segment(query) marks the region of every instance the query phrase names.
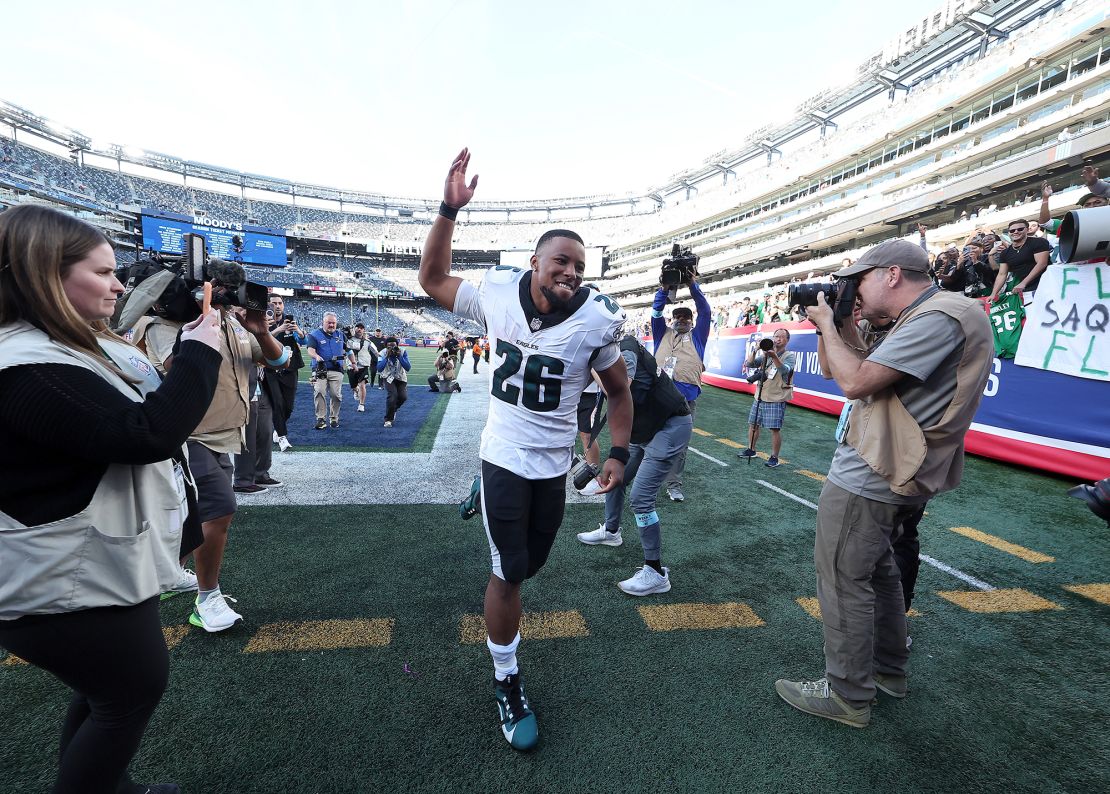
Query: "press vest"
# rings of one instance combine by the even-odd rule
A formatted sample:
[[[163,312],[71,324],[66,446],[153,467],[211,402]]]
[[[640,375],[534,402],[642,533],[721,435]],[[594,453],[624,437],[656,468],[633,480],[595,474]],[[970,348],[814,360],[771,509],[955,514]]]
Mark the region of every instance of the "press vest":
[[[869,397],[853,400],[846,440],[875,472],[888,481],[892,492],[905,496],[930,496],[956,488],[962,478],[964,438],[980,402],[993,359],[993,340],[989,322],[980,303],[956,293],[940,291],[901,315],[891,329],[890,334],[913,317],[928,311],[941,311],[959,323],[964,337],[963,352],[956,370],[956,389],[951,402],[936,424],[922,429],[902,404],[893,387],[888,387]]]
[[[694,344],[692,332],[679,335],[675,334],[673,329],[668,328],[664,333],[654,354],[657,361],[665,361],[673,355],[676,359],[676,363],[673,375],[674,381],[696,385],[700,388],[702,384],[701,374],[706,369]]]
[[[135,605],[170,588],[181,574],[178,559],[182,525],[187,513],[186,488],[194,487],[172,460],[143,465],[109,464],[87,508],[71,517],[41,525],[27,526],[0,511],[0,621],[32,614],[55,614],[97,607]],[[0,370],[21,365],[60,364],[82,367],[99,375],[132,401],[141,403],[160,383],[152,363],[136,348],[110,339],[99,339],[102,349],[122,371],[140,381],[130,385],[95,357],[63,346],[26,322],[17,322],[0,329]]]
[[[793,398],[793,389],[792,382],[794,370],[791,370],[789,378],[784,377],[782,368],[777,366],[773,377],[769,377],[759,386],[759,398],[761,402],[774,403],[787,402]],[[790,355],[790,351],[785,351],[779,356],[780,360],[785,360],[786,355]],[[768,368],[774,367],[773,362],[768,364]]]
[[[655,358],[633,337],[626,337],[620,341],[620,350],[634,353],[637,357],[636,373],[630,386],[634,408],[630,442],[637,444],[648,444],[672,416],[684,416],[690,414],[688,403],[665,372],[661,371]]]

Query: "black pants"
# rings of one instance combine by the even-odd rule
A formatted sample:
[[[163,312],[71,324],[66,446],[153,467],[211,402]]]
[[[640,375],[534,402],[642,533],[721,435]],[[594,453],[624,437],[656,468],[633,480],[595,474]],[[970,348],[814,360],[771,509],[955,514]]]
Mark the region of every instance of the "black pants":
[[[289,369],[279,371],[275,380],[279,388],[282,404],[281,411],[283,424],[287,422],[293,412],[298,382],[298,370]],[[277,410],[275,410],[275,429],[277,426]],[[279,436],[284,434],[279,431]],[[277,405],[276,399],[273,405]]]
[[[56,794],[72,792],[84,794],[113,794],[126,775],[127,766],[137,751],[148,721],[162,697],[168,681],[168,654],[160,622],[157,597],[135,606],[98,608],[56,615],[29,616],[12,621],[0,621],[0,645],[26,661],[49,672],[73,690],[73,696],[61,732],[58,777],[52,791]]]
[[[407,401],[407,382],[396,380],[386,383],[387,397],[387,403],[385,421],[392,422],[398,409]]]
[[[263,393],[263,397],[267,399],[272,409],[271,432],[276,431],[279,436],[287,436],[287,416],[285,412],[285,395],[281,383],[281,374],[276,370],[267,369],[264,378],[259,384]],[[294,394],[296,383],[294,379]],[[267,440],[268,445],[273,441]]]
[[[371,355],[371,363],[369,367],[369,386],[373,387],[376,378],[380,377],[377,369],[378,357],[374,355]]]
[[[892,544],[892,551],[899,569],[906,611],[910,609],[913,597],[920,564],[920,548],[918,532],[918,526],[924,514],[926,505],[922,504],[920,508],[903,520],[901,527],[901,533]]]

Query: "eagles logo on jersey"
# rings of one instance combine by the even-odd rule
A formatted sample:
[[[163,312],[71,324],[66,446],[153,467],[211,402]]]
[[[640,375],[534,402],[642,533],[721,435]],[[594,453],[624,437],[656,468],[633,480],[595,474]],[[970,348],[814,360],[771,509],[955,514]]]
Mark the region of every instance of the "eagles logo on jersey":
[[[615,300],[591,288],[580,287],[566,310],[541,316],[532,302],[529,289],[533,271],[498,265],[487,272],[478,288],[463,281],[456,296],[454,312],[485,325],[494,359],[490,380],[490,404],[488,420],[482,436],[481,458],[532,480],[564,475],[568,469],[577,428],[576,415],[578,400],[591,377],[590,369],[605,370],[620,358],[618,345],[626,316]]]

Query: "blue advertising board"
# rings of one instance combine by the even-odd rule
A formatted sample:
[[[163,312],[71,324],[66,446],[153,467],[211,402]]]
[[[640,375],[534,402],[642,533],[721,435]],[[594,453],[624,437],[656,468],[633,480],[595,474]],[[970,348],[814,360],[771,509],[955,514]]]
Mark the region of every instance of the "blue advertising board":
[[[165,253],[181,255],[185,253],[185,235],[192,233],[202,235],[205,239],[209,256],[249,264],[282,267],[287,265],[285,230],[238,223],[221,221],[201,216],[192,216],[162,211],[151,211],[144,209],[141,218],[144,249]],[[239,237],[239,250],[236,249],[234,237]]]

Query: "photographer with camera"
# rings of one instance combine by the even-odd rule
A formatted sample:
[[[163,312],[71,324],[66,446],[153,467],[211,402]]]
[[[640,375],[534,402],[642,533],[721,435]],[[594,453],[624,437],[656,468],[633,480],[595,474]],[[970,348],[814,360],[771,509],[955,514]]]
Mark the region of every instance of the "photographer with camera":
[[[679,253],[677,243],[671,257],[664,260],[660,287],[654,298],[651,317],[651,327],[655,356],[689,404],[691,417],[695,416],[697,399],[701,392],[701,375],[705,368],[703,361],[712,318],[712,309],[697,283],[697,257],[687,250]],[[687,452],[685,445],[675,458],[672,469],[665,481],[668,497],[673,501],[681,502],[685,500],[682,484]],[[693,311],[686,307],[676,307],[672,313],[672,325],[667,327],[663,312],[664,306],[675,301],[677,287],[680,283],[688,286],[697,310],[695,322]]]
[[[401,348],[396,337],[391,336],[386,339],[386,347],[379,358],[378,369],[380,377],[386,384],[387,400],[383,427],[392,427],[397,411],[407,400],[408,372],[412,369],[406,351]],[[441,357],[453,362],[449,354],[445,350]]]
[[[456,380],[456,369],[455,360],[448,349],[443,349],[435,361],[436,372],[428,377],[429,392],[461,391],[461,387]]]
[[[372,367],[376,369],[377,359],[376,355],[372,353],[372,344],[365,336],[365,326],[361,322],[355,324],[352,337],[346,341],[346,346],[348,353],[348,379],[354,394],[358,400],[357,412],[365,412],[365,404],[367,384]]]
[[[577,540],[588,545],[622,546],[621,519],[626,488],[631,485],[631,504],[643,547],[644,565],[630,578],[617,584],[628,595],[641,596],[667,592],[672,588],[668,568],[661,565],[661,529],[656,507],[657,492],[672,468],[673,458],[688,446],[692,432],[693,420],[688,403],[653,357],[634,336],[625,336],[620,343],[621,356],[627,369],[633,404],[633,417],[629,448],[630,459],[625,469],[624,481],[606,494],[605,521],[594,530],[577,534]],[[585,471],[596,474],[596,465]],[[575,476],[575,487],[579,487],[579,477]]]
[[[796,355],[786,350],[791,334],[787,329],[777,329],[771,339],[765,338],[752,345],[744,366],[750,368],[758,368],[755,374],[756,394],[748,417],[749,435],[747,447],[737,453],[737,457],[749,459],[756,455],[755,449],[760,433],[760,427],[766,427],[771,430],[772,452],[764,466],[773,468],[778,467],[781,448],[781,430],[784,421],[785,405],[793,396],[792,380],[796,364]]]
[[[978,302],[937,288],[928,277],[928,257],[916,244],[893,239],[871,248],[853,265],[834,274],[836,282],[827,289],[791,289],[791,302],[810,306],[808,315],[819,333],[818,351],[824,373],[835,380],[847,399],[836,433],[838,444],[819,500],[814,554],[824,634],[826,676],[815,681],[776,681],[775,690],[789,705],[810,714],[857,727],[867,726],[877,688],[897,698],[906,696],[908,652],[905,607],[900,572],[891,548],[900,526],[934,495],[956,488],[962,476],[964,437],[980,402],[994,356],[990,323]],[[861,318],[876,326],[894,320],[882,341],[870,351],[861,342],[852,314],[857,307]]]
[[[280,451],[284,452],[292,447],[287,436],[288,421],[293,412],[299,379],[299,370],[305,366],[300,348],[307,343],[305,334],[297,324],[293,314],[286,312],[283,297],[276,295],[270,295],[269,304],[272,315],[270,319],[270,332],[284,348],[289,349],[291,356],[286,368],[268,368],[265,374],[265,381],[270,392],[270,397],[273,408],[273,421]]]
[[[189,464],[196,479],[204,542],[194,553],[198,593],[189,622],[209,632],[223,631],[243,617],[230,607],[220,588],[219,577],[230,526],[237,508],[230,454],[241,455],[247,450],[246,427],[250,418],[254,391],[251,386],[251,370],[258,366],[284,367],[292,354],[270,332],[264,310],[267,305],[264,289],[260,298],[246,293],[247,284],[243,265],[213,258],[204,268],[212,285],[212,302],[220,317],[220,342],[223,359],[214,400],[188,440]],[[157,316],[151,322],[146,333],[148,351],[161,361],[167,372],[172,371],[181,324]]]
[[[57,678],[73,692],[62,726],[54,792],[144,792],[152,789],[132,783],[126,771],[168,683],[169,661],[159,613],[159,594],[175,587],[183,574],[178,559],[201,543],[195,492],[182,445],[211,402],[220,370],[220,328],[214,311],[183,326],[176,368],[162,381],[144,353],[107,329],[121,293],[112,246],[102,232],[71,216],[39,205],[25,204],[0,212],[0,477],[0,647]],[[9,715],[8,733],[21,730]],[[41,713],[56,710],[47,697]]]
[[[338,318],[335,313],[328,311],[323,316],[321,328],[316,329],[308,334],[308,352],[313,362],[315,378],[314,386],[315,430],[322,430],[327,426],[329,417],[332,428],[338,428],[341,402],[346,340],[342,331],[338,329]]]

